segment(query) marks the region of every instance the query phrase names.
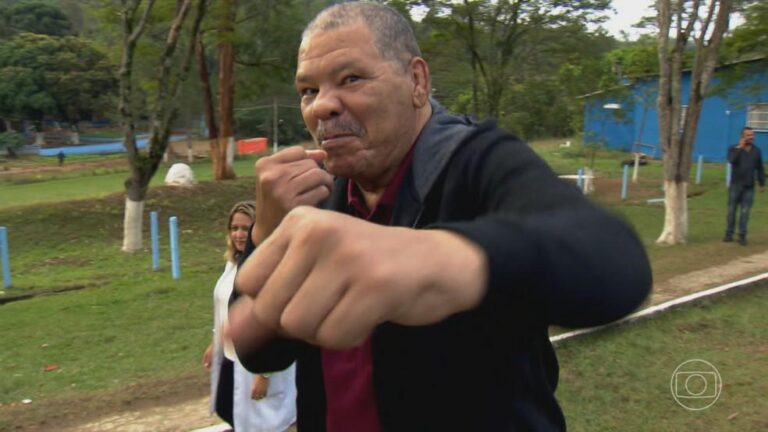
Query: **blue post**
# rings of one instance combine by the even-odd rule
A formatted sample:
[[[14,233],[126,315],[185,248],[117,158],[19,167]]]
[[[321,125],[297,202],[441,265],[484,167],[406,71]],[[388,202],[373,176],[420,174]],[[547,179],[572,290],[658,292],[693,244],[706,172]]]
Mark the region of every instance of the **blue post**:
[[[583,168],[579,168],[577,172],[577,184],[580,189],[582,188],[583,184],[583,175],[584,171]]]
[[[629,174],[629,166],[624,164],[623,169],[623,177],[622,181],[621,198],[622,200],[626,199],[627,195],[628,178]]]
[[[159,258],[159,245],[158,222],[158,215],[157,211],[151,211],[150,214],[151,242],[152,250],[152,261],[153,271],[157,271],[160,265]]]
[[[174,216],[169,218],[170,241],[171,253],[172,271],[172,275],[173,279],[180,279],[179,249],[178,251],[178,226],[177,217]]]
[[[696,175],[695,181],[696,185],[701,183],[701,179],[703,164],[703,156],[699,155],[698,159]]]
[[[731,179],[731,175],[732,167],[730,163],[726,163],[726,186],[729,187],[730,187]]]
[[[0,227],[0,260],[2,264],[3,282],[3,287],[8,289],[11,285],[11,277],[9,259],[9,253],[7,237],[7,232],[6,227]]]

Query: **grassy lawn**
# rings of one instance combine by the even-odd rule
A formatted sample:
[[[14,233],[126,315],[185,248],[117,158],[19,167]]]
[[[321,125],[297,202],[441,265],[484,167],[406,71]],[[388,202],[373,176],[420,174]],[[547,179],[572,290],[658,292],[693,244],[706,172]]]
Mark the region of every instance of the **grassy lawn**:
[[[39,174],[32,176],[26,176],[21,179],[0,179],[0,209],[11,207],[48,203],[55,203],[65,201],[106,196],[118,192],[124,191],[124,182],[128,175],[127,166],[110,168],[95,168],[73,173]],[[210,181],[213,177],[210,162],[206,160],[190,164],[197,181]],[[256,157],[245,157],[235,160],[234,167],[237,176],[252,176]],[[171,164],[162,164],[150,183],[151,187],[163,185],[164,177]]]
[[[8,228],[14,286],[0,296],[70,287],[84,289],[0,305],[0,420],[0,431],[49,417],[52,408],[76,399],[92,405],[114,393],[159,382],[189,380],[204,383],[205,377],[199,358],[210,337],[212,288],[223,267],[224,226],[227,210],[234,202],[253,197],[253,158],[236,161],[237,181],[207,182],[211,177],[209,162],[192,164],[200,184],[190,189],[159,186],[168,167],[161,167],[150,190],[145,209],[160,212],[162,271],[152,272],[149,250],[133,254],[121,253],[124,172],[83,171],[64,178],[43,177],[32,183],[0,182],[0,225]],[[564,378],[559,392],[572,430],[708,430],[706,416],[731,416],[733,400],[743,404],[742,393],[731,392],[728,386],[745,385],[745,392],[766,391],[759,380],[735,379],[739,362],[758,365],[753,356],[740,355],[737,346],[760,347],[765,358],[765,331],[750,339],[741,335],[741,326],[753,325],[767,329],[764,314],[755,313],[738,318],[744,306],[767,308],[765,289],[741,297],[742,304],[718,313],[715,304],[682,312],[697,324],[676,324],[665,317],[624,330],[607,332],[560,347]],[[647,197],[661,197],[659,160],[642,168],[639,184],[630,185],[629,200],[620,200],[621,160],[628,158],[625,153],[600,151],[595,162],[597,178],[594,199],[626,218],[635,228],[648,248],[657,281],[765,250],[768,240],[768,226],[762,222],[768,215],[768,195],[758,195],[752,214],[749,247],[721,244],[725,214],[724,170],[722,164],[707,164],[702,185],[690,187],[690,237],[687,246],[661,247],[653,242],[662,229],[663,206],[646,204]],[[726,390],[717,405],[697,418],[679,408],[669,396],[669,391],[652,380],[667,381],[677,364],[699,352],[722,369]],[[533,143],[533,147],[549,161],[558,173],[573,173],[587,162],[585,154],[576,148],[559,148],[560,140]],[[179,216],[182,278],[174,282],[170,276],[167,242],[167,219],[171,215]],[[728,352],[705,344],[713,330],[725,335],[733,326],[734,338],[725,340]],[[724,425],[741,425],[747,431],[753,414],[746,410]],[[43,372],[47,365],[58,365],[55,371]],[[33,404],[20,406],[22,399],[33,399]],[[639,420],[636,424],[629,421],[625,411]],[[204,395],[204,384],[195,388]],[[657,423],[643,429],[650,419]]]
[[[600,149],[594,162],[595,178],[595,192],[589,196],[595,201],[624,217],[637,231],[646,247],[653,266],[654,280],[663,281],[675,275],[709,267],[764,250],[768,242],[768,226],[760,221],[768,220],[768,194],[757,194],[750,218],[749,231],[750,245],[745,248],[724,247],[721,241],[725,227],[727,192],[725,184],[725,165],[721,163],[705,163],[700,185],[694,185],[695,165],[692,170],[689,188],[689,235],[687,244],[672,247],[656,245],[655,241],[661,232],[664,219],[664,204],[647,204],[649,198],[662,198],[663,169],[661,160],[651,160],[648,165],[640,167],[638,183],[629,183],[627,200],[621,201],[622,161],[632,158],[628,153]],[[580,167],[589,166],[589,155],[575,140],[570,148],[559,147],[564,139],[533,142],[532,147],[560,174],[575,174]]]
[[[227,210],[233,202],[252,197],[253,184],[250,178],[218,183],[203,183],[191,189],[163,187],[150,189],[146,209],[159,211],[161,224],[161,271],[152,273],[150,251],[131,254],[121,253],[123,197],[119,194],[99,199],[60,202],[56,205],[38,205],[0,210],[0,220],[9,230],[14,287],[3,294],[7,296],[23,292],[84,285],[85,289],[0,305],[0,382],[0,430],[19,424],[30,424],[47,417],[50,406],[71,399],[84,399],[89,406],[112,392],[162,381],[194,380],[203,383],[205,375],[199,359],[211,336],[211,291],[224,265],[223,254]],[[167,220],[172,214],[179,217],[182,278],[176,281],[171,280],[168,249]],[[43,372],[46,365],[58,365],[57,371]],[[32,405],[19,406],[22,399],[33,399]],[[198,386],[198,396],[202,396],[205,386]]]
[[[570,431],[768,431],[768,406],[764,397],[768,392],[767,362],[768,346],[768,283],[741,292],[676,311],[626,327],[607,330],[576,340],[562,342],[557,349],[561,367],[561,379],[557,395],[565,412]],[[672,396],[670,381],[678,365],[690,359],[704,359],[716,368],[722,379],[722,391],[716,402],[708,408],[697,411],[688,410],[679,405]],[[690,381],[690,393],[705,392],[701,382]],[[687,401],[681,399],[687,406],[702,408],[712,401]],[[686,395],[684,387],[680,387],[677,394]],[[707,390],[704,395],[714,395]]]

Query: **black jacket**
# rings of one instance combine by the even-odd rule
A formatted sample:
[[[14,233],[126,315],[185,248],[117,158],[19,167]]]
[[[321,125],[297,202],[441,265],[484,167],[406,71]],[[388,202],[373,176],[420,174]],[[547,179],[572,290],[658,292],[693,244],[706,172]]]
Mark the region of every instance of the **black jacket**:
[[[547,335],[550,324],[575,327],[605,324],[631,312],[647,297],[652,283],[649,262],[635,234],[622,221],[593,205],[572,185],[561,181],[527,145],[488,122],[478,125],[465,118],[451,115],[435,104],[435,112],[417,141],[413,164],[399,192],[392,225],[452,230],[476,242],[488,255],[490,267],[487,295],[478,307],[430,326],[408,327],[387,323],[377,327],[372,336],[374,390],[383,431],[552,431],[565,429],[564,418],[555,398],[559,365]],[[256,353],[238,353],[244,365],[255,372],[283,369],[297,358],[299,432],[325,431],[325,400],[319,348],[298,341],[278,340]],[[325,207],[347,213],[345,179],[339,178]]]
[[[731,186],[739,186],[754,187],[755,179],[755,175],[757,175],[758,181],[761,186],[765,186],[766,179],[765,172],[760,149],[753,145],[749,151],[738,149],[735,145],[729,148],[727,157],[732,166],[731,181]]]

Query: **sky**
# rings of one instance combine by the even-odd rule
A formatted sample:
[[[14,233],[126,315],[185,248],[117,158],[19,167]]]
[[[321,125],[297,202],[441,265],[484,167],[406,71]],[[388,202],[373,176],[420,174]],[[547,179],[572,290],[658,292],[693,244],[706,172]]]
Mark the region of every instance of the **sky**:
[[[655,16],[655,11],[653,8],[654,0],[612,0],[612,6],[615,11],[607,13],[609,20],[601,25],[613,36],[621,40],[621,35],[620,31],[623,30],[627,32],[630,40],[636,40],[641,34],[648,33],[653,33],[654,29],[636,29],[631,26],[636,23],[644,16]],[[731,30],[743,22],[743,18],[739,14],[734,14],[731,19]]]
[[[627,33],[630,40],[635,40],[642,34],[655,32],[655,28],[641,29],[631,27],[646,16],[655,16],[655,11],[653,7],[655,0],[612,0],[612,7],[615,11],[610,11],[605,14],[609,19],[602,25],[610,34],[618,39],[622,39],[621,30]],[[740,16],[736,15],[731,18],[731,29],[738,25],[743,21]],[[414,19],[421,19],[418,12],[412,12]]]
[[[632,28],[632,25],[638,22],[642,17],[656,14],[653,8],[654,0],[612,0],[612,7],[617,12],[609,12],[607,15],[610,19],[602,25],[610,34],[617,38],[621,38],[620,31],[623,30],[627,32],[631,40],[637,39],[640,34],[652,32],[649,30]]]

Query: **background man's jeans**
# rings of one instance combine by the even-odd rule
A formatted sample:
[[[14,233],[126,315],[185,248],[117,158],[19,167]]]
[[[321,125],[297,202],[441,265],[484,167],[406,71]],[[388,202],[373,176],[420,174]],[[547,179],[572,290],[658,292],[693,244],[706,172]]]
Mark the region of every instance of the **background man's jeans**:
[[[729,189],[728,204],[727,221],[726,238],[732,238],[734,231],[736,212],[736,207],[739,206],[739,236],[743,238],[746,237],[749,212],[753,203],[754,195],[754,187],[747,187],[743,185],[732,184]]]

